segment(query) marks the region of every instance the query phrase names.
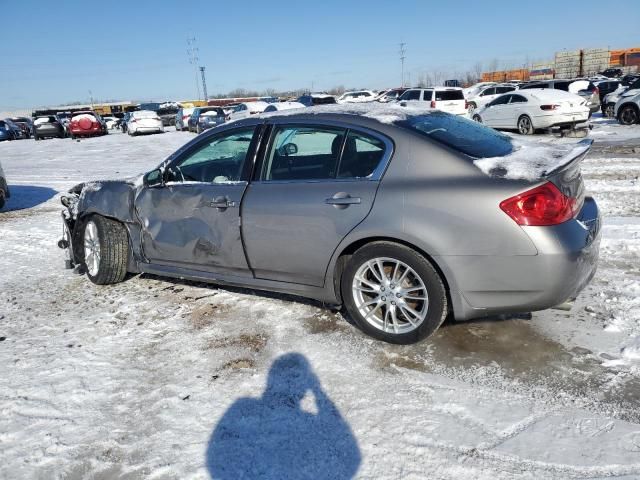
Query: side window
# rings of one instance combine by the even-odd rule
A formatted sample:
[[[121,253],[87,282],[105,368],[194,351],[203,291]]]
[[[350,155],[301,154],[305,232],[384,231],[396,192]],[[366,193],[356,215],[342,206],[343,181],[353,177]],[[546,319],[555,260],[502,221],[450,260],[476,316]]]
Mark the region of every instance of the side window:
[[[365,178],[372,174],[383,158],[386,148],[384,142],[374,137],[364,134],[350,131],[345,142],[343,152],[338,171],[337,178]]]
[[[527,100],[524,96],[515,94],[514,93],[511,97],[510,103],[512,104],[515,103],[523,103],[527,102]]]
[[[568,82],[556,82],[554,86],[554,90],[555,89],[566,91],[569,91],[569,87],[570,83]]]
[[[402,95],[401,100],[420,100],[421,92],[420,90],[408,90]]]
[[[497,87],[496,89],[496,93],[500,94],[505,93],[512,91],[516,90],[515,89],[514,87],[510,87],[506,86],[508,87]]]
[[[188,154],[169,166],[167,170],[167,181],[186,182],[192,181],[208,183],[225,183],[239,181],[246,156],[249,150],[254,132],[254,128],[252,127],[223,134],[208,140],[193,152]]]
[[[503,95],[493,100],[489,105],[492,106],[503,105],[508,103],[511,96],[512,95]]]
[[[489,88],[482,92],[481,96],[493,95],[496,94],[496,89],[492,87],[493,88]]]
[[[429,90],[425,90],[424,92],[424,96],[423,97],[424,101],[431,101],[432,97],[432,95],[433,91]]]
[[[307,180],[335,178],[338,160],[346,131],[342,129],[322,126],[283,126],[275,129],[273,134],[269,152],[266,158],[262,179],[267,181],[290,180]]]

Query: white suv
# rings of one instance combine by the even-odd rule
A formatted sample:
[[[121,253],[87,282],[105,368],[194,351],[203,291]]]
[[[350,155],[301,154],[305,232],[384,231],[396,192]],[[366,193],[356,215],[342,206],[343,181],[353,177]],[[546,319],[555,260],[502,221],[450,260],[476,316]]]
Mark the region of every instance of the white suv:
[[[514,91],[518,88],[516,85],[498,84],[500,85],[492,85],[481,89],[474,95],[467,96],[468,108],[469,114],[472,115],[474,111],[485,106],[494,99],[503,94]]]
[[[462,89],[455,87],[432,87],[428,88],[412,88],[407,90],[399,97],[398,101],[402,107],[410,104],[416,104],[438,110],[457,115],[466,115],[467,111],[467,104]]]
[[[615,105],[614,115],[622,125],[630,125],[640,123],[640,90],[632,90],[636,95],[631,95],[625,94],[621,96]]]

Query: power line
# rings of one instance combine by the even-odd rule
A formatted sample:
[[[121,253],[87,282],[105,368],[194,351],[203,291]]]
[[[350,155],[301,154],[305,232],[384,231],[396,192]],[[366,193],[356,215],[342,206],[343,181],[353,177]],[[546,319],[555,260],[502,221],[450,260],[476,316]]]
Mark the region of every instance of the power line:
[[[200,91],[198,73],[198,64],[199,60],[198,53],[199,49],[197,48],[196,41],[196,37],[187,37],[187,52],[189,60],[189,63],[193,66],[195,74],[195,78],[197,94],[197,99],[200,99]]]
[[[406,47],[405,49],[406,43],[404,42],[399,43],[400,47],[400,48],[399,52],[401,64],[401,87],[405,87],[404,72],[404,64],[406,56]]]
[[[201,75],[202,79],[203,93],[205,102],[206,101],[208,100],[208,96],[207,91],[205,76],[205,68],[204,66],[200,66],[199,68]]]

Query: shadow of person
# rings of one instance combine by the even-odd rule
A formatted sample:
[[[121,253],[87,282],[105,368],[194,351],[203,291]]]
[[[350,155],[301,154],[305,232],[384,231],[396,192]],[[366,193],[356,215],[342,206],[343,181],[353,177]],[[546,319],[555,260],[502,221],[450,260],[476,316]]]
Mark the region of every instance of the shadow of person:
[[[346,479],[353,478],[362,459],[355,437],[335,406],[323,391],[317,378],[305,357],[299,353],[284,354],[274,361],[269,373],[267,388],[261,398],[243,398],[236,401],[224,415],[216,427],[209,442],[206,461],[209,472],[214,479]]]

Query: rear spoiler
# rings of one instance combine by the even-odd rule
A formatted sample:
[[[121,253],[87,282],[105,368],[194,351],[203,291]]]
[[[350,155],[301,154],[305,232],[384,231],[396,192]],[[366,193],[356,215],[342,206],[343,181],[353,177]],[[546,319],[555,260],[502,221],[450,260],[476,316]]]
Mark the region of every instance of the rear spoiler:
[[[546,172],[542,176],[546,178],[559,172],[571,169],[582,161],[586,156],[592,147],[593,141],[592,139],[583,139],[575,145],[573,149],[565,155],[556,167]]]

